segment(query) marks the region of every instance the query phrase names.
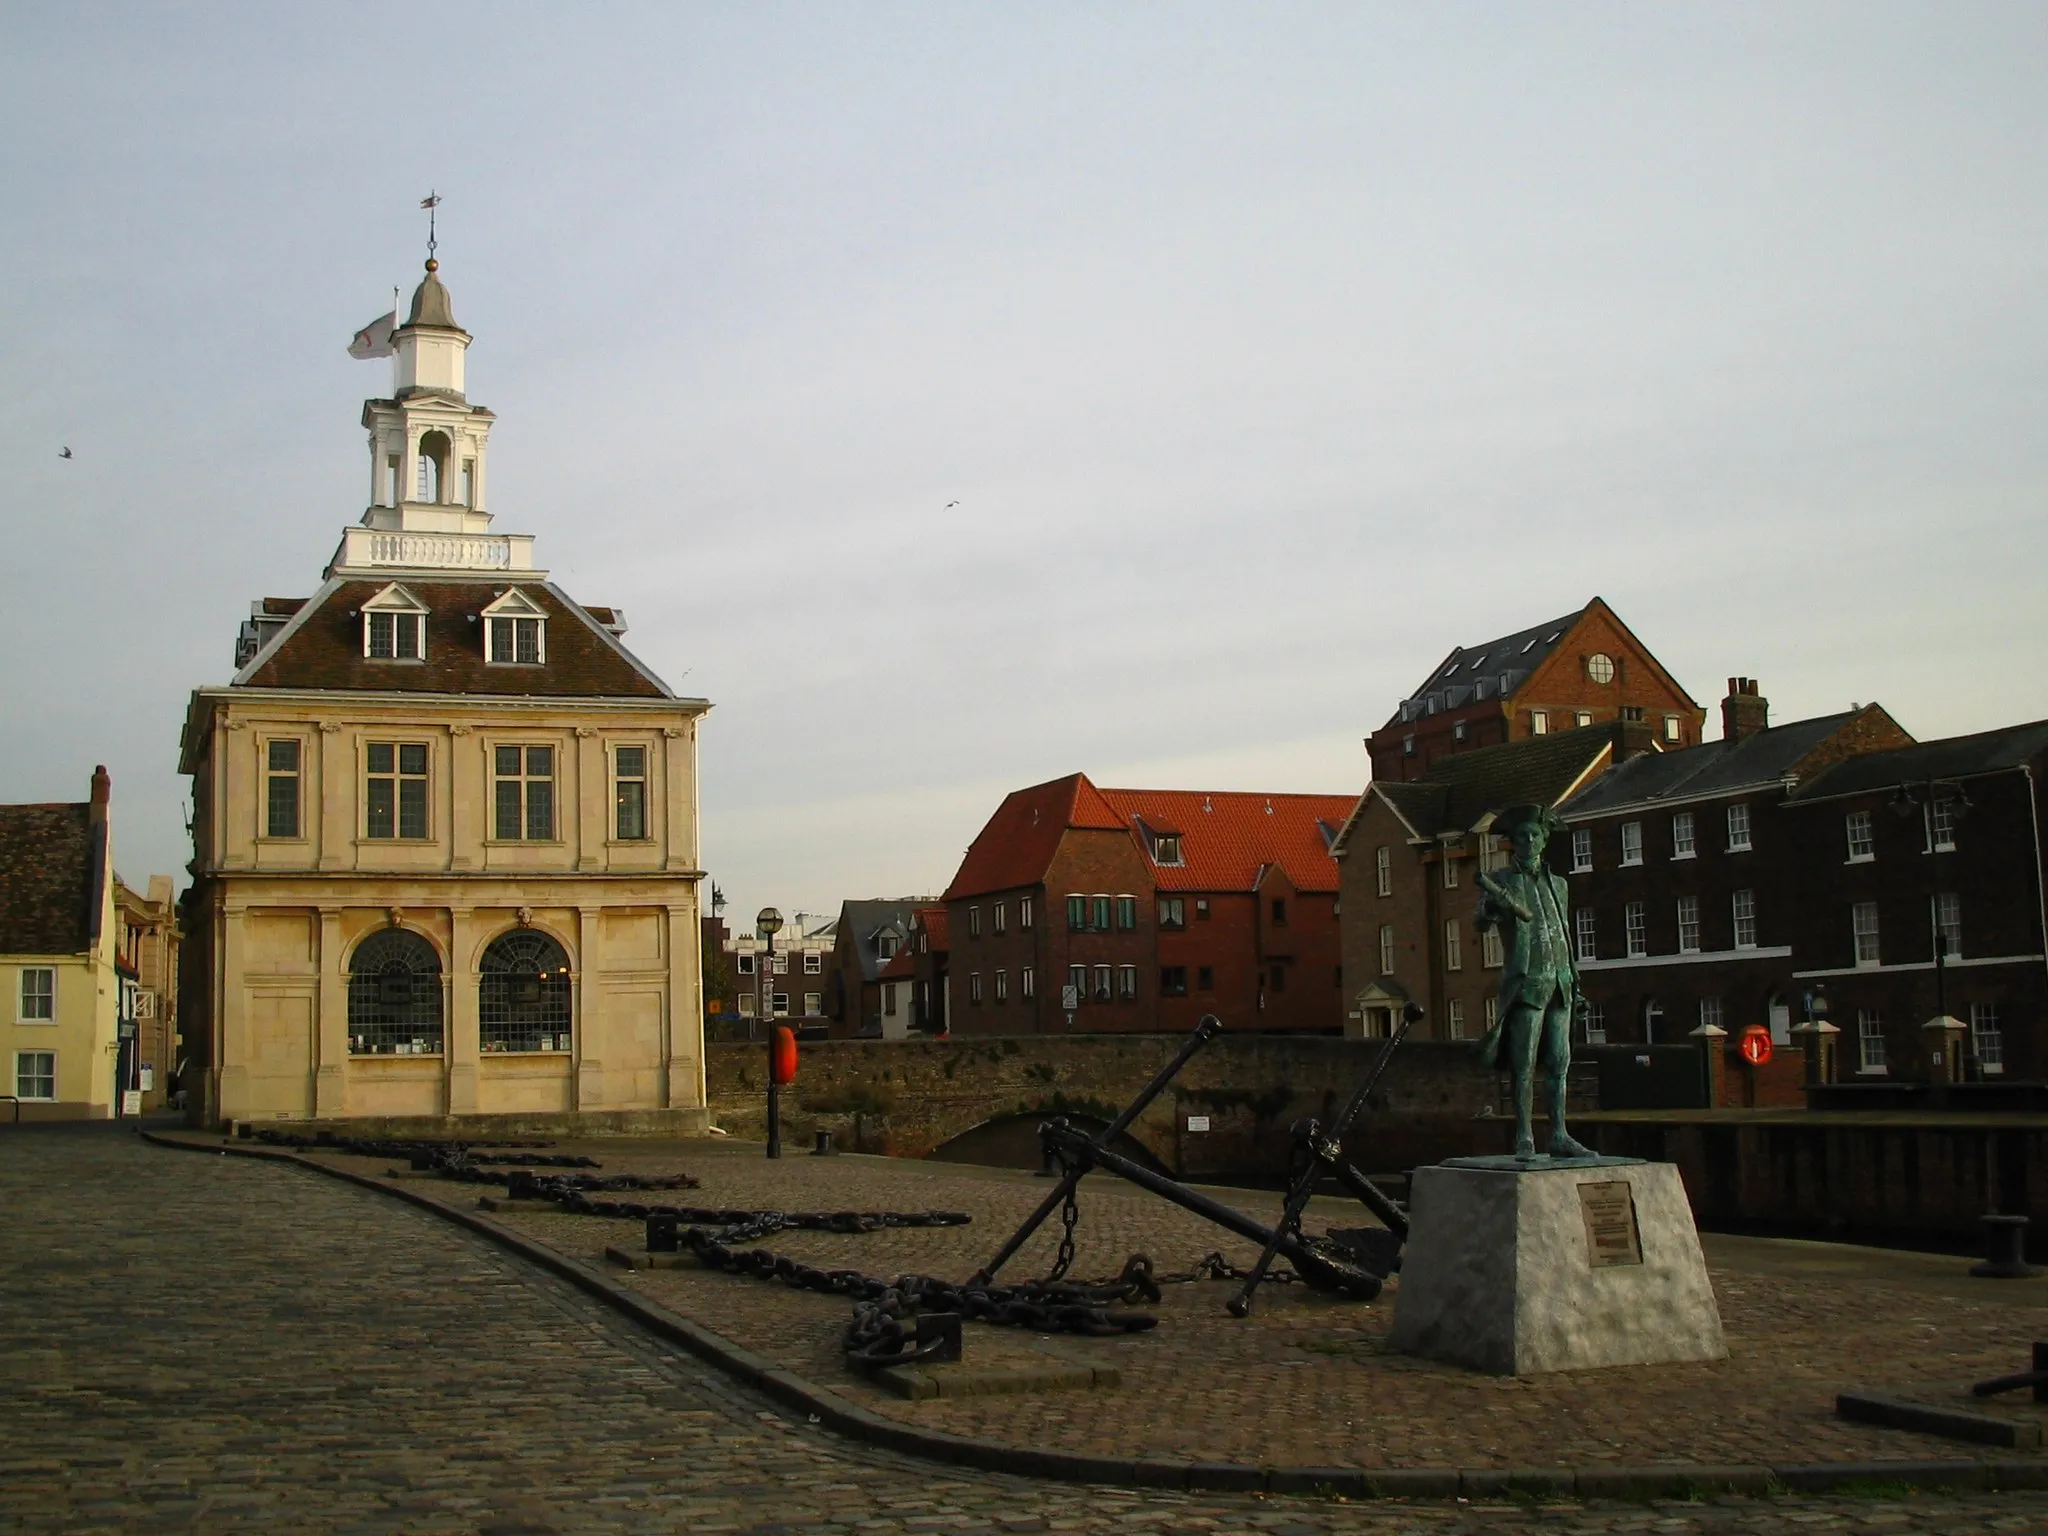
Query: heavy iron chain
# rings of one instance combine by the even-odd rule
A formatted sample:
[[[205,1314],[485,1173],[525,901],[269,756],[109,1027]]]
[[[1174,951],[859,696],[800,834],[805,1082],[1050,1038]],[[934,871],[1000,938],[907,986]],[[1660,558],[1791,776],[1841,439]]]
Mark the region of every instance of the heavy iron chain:
[[[506,1175],[487,1171],[494,1167],[513,1167],[510,1179],[515,1194],[536,1194],[542,1181],[559,1191],[618,1191],[698,1188],[699,1180],[690,1174],[660,1176],[625,1174],[609,1175],[557,1173],[536,1175],[523,1171],[538,1168],[561,1169],[596,1169],[603,1165],[590,1157],[529,1152],[478,1154],[476,1147],[549,1146],[553,1143],[378,1140],[351,1138],[311,1139],[288,1132],[260,1131],[257,1138],[271,1145],[342,1152],[352,1155],[407,1161],[413,1169],[433,1172],[443,1178],[466,1183],[506,1183]]]
[[[1054,1283],[1064,1279],[1076,1257],[1076,1231],[1079,1215],[1076,1186],[1070,1186],[1067,1190],[1061,1213],[1062,1231],[1055,1262],[1045,1278],[1045,1283]],[[1062,1174],[1066,1170],[1062,1162]]]

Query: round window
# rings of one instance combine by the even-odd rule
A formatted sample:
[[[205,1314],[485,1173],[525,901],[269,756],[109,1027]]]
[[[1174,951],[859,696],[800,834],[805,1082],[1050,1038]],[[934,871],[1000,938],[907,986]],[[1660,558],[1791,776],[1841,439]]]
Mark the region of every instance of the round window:
[[[1588,658],[1587,665],[1588,674],[1592,681],[1599,684],[1607,684],[1613,680],[1615,673],[1614,661],[1604,653],[1595,653]]]

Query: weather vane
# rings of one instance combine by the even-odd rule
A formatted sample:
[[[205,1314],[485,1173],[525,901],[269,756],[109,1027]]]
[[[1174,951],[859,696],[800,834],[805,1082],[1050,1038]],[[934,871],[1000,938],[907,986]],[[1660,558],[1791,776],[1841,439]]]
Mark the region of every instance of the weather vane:
[[[436,227],[436,211],[441,200],[437,192],[431,191],[429,196],[421,201],[420,207],[429,212],[430,218],[428,250],[430,264],[434,263],[437,248]]]

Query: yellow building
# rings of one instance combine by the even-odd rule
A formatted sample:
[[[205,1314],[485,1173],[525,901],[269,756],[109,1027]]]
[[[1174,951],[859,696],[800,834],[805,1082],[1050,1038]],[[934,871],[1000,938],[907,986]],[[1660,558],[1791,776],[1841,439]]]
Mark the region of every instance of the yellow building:
[[[17,1100],[21,1120],[112,1117],[118,1110],[120,984],[117,977],[108,775],[102,766],[93,775],[89,802],[0,806],[0,988],[0,1034],[8,1076],[0,1096]],[[13,1119],[17,1104],[0,1104],[0,1118]]]
[[[232,683],[194,691],[184,733],[181,770],[193,777],[195,886],[186,906],[184,1036],[188,1108],[200,1123],[311,1119],[526,1122],[597,1129],[695,1128],[704,1122],[699,950],[696,732],[707,703],[678,697],[623,645],[620,614],[578,604],[533,566],[531,537],[490,532],[485,467],[493,414],[465,398],[463,333],[431,259],[405,324],[358,354],[395,356],[393,395],[367,402],[372,503],[344,538],[311,598],[259,600],[243,630]]]

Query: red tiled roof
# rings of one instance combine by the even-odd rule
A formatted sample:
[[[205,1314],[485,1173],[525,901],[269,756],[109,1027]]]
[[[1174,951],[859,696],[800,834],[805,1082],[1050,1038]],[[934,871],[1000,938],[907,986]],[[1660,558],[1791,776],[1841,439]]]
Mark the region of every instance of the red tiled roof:
[[[1262,867],[1279,865],[1299,891],[1336,892],[1339,868],[1330,854],[1323,823],[1334,836],[1352,810],[1356,796],[1131,789],[1103,789],[1099,796],[1121,814],[1126,826],[1136,817],[1152,828],[1181,834],[1182,865],[1155,867],[1155,878],[1161,890],[1248,891],[1255,889]]]
[[[943,900],[1036,885],[1042,878],[1066,829],[1122,830],[1125,822],[1084,774],[1075,774],[1009,793],[971,845]]]
[[[933,905],[918,908],[915,915],[916,925],[926,934],[929,948],[937,952],[946,952],[949,947],[949,915],[945,906]]]
[[[907,945],[897,952],[877,973],[878,979],[890,980],[915,976],[915,951]]]

